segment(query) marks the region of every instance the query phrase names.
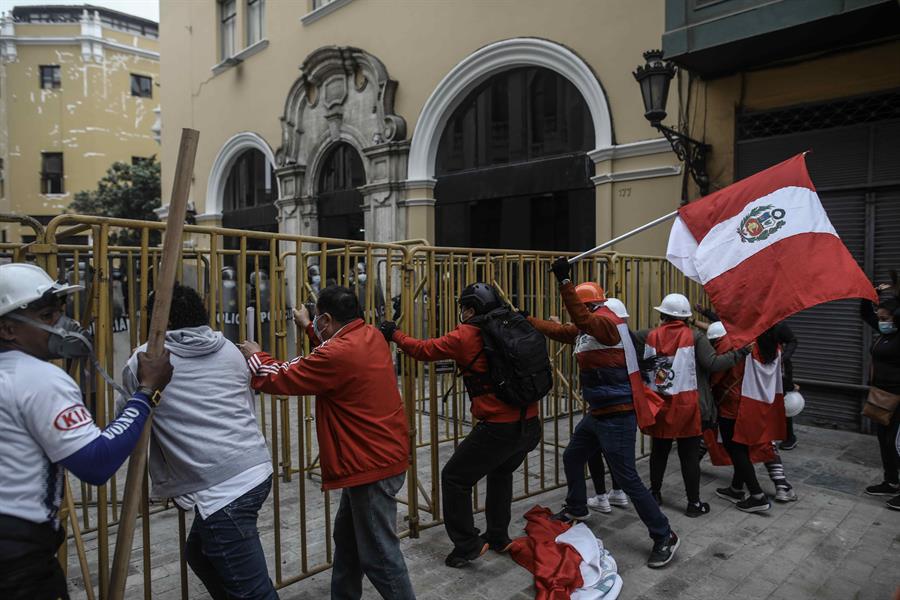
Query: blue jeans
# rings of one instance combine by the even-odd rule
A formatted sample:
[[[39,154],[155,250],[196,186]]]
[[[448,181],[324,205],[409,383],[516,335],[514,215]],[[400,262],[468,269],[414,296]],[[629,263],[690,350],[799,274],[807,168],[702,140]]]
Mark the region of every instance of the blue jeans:
[[[637,426],[635,413],[629,412],[601,418],[586,415],[578,424],[564,453],[563,459],[568,488],[566,502],[567,506],[579,512],[586,510],[587,495],[584,468],[589,459],[601,450],[616,482],[630,499],[641,519],[647,527],[651,538],[655,541],[666,539],[671,531],[668,520],[637,473],[635,461],[635,447]]]
[[[269,600],[278,598],[271,580],[268,575],[266,562],[257,527],[258,514],[271,489],[271,475],[267,480],[205,519],[196,512],[190,532],[186,541],[185,552],[187,563],[200,579],[214,600],[248,599]]]
[[[331,584],[331,600],[357,600],[362,598],[362,579],[365,574],[383,598],[394,600],[415,600],[414,594],[396,532],[397,507],[396,495],[404,483],[405,473],[368,484],[343,489],[333,528],[333,537],[335,544]]]

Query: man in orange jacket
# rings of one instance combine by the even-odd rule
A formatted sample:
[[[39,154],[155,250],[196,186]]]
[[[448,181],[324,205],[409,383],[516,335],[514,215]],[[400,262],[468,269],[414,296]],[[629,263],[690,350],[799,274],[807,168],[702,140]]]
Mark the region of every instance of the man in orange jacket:
[[[484,315],[501,306],[501,301],[493,288],[485,283],[476,283],[465,287],[459,298],[460,314],[458,327],[439,338],[420,340],[406,335],[391,322],[382,323],[381,329],[386,339],[393,341],[405,353],[420,361],[454,360],[461,371],[471,402],[471,412],[478,422],[455,450],[441,472],[441,483],[445,529],[455,547],[445,560],[447,566],[459,568],[484,554],[489,547],[499,552],[505,552],[511,542],[508,535],[511,512],[513,474],[527,455],[539,442],[541,434],[537,403],[530,405],[523,415],[520,409],[504,403],[495,394],[488,374],[488,363],[481,331],[478,326],[466,322],[479,315]],[[472,490],[477,482],[486,476],[486,531],[483,537],[473,523]]]
[[[390,350],[379,331],[359,318],[360,308],[354,292],[342,286],[331,286],[321,291],[317,304],[317,315],[311,323],[305,310],[294,314],[298,324],[320,344],[307,356],[280,363],[263,351],[257,343],[248,340],[239,346],[250,364],[252,389],[271,394],[316,396],[315,410],[323,489],[343,489],[333,529],[335,545],[331,590],[332,600],[357,599],[362,598],[362,578],[364,573],[384,598],[408,600],[415,598],[396,532],[396,495],[402,486],[409,463],[410,444],[407,425]]]

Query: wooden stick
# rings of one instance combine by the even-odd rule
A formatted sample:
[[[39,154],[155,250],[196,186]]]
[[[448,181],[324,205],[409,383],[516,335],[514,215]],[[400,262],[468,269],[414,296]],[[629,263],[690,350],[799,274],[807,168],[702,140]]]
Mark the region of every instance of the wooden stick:
[[[76,547],[77,554],[82,574],[85,592],[87,600],[94,600],[94,594],[90,571],[87,559],[84,543],[78,522],[78,517],[76,512],[71,489],[67,476],[65,476],[65,501],[69,522],[71,525]]]
[[[164,343],[178,263],[181,257],[183,228],[199,137],[199,131],[183,128],[176,167],[172,197],[170,202],[161,260],[161,265],[156,284],[152,317],[150,325],[146,353],[150,356],[157,356],[164,351]],[[143,490],[143,482],[152,425],[152,414],[147,420],[140,439],[129,460],[114,557],[110,577],[109,598],[113,600],[123,600],[138,510]]]

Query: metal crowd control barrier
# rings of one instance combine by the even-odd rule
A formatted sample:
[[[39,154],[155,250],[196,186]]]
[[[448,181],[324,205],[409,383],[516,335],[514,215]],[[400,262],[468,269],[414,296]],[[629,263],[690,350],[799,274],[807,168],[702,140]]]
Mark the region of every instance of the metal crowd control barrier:
[[[236,342],[252,336],[277,358],[285,360],[310,349],[291,321],[291,308],[313,302],[324,286],[337,283],[353,288],[359,297],[368,323],[394,318],[403,330],[418,337],[438,336],[457,325],[457,295],[466,284],[479,280],[492,282],[514,306],[544,318],[565,314],[549,265],[561,253],[429,247],[419,242],[384,244],[317,238],[191,225],[185,227],[183,259],[179,268],[179,281],[197,290],[207,303],[211,325]],[[160,258],[159,246],[150,245],[151,232],[165,233],[164,223],[63,214],[36,232],[34,244],[0,246],[0,259],[36,261],[54,276],[85,285],[85,290],[71,298],[66,310],[92,327],[98,358],[107,372],[118,375],[133,350],[146,339],[148,298],[153,289]],[[331,523],[340,496],[318,490],[321,479],[315,430],[315,399],[258,394],[255,407],[259,425],[270,447],[275,474],[271,496],[260,516],[261,541],[272,561],[272,577],[278,589],[327,569],[332,559]],[[454,388],[455,366],[447,363],[419,364],[398,352],[397,369],[413,447],[406,484],[399,496],[402,534],[416,537],[421,529],[441,523],[439,471],[473,424],[461,383]],[[111,540],[118,524],[125,473],[125,468],[105,486],[95,487],[71,480],[63,516],[69,538],[59,557],[69,572],[73,598],[106,598],[111,558]],[[193,597],[200,584],[188,570],[182,552],[190,519],[169,500],[144,495],[126,595],[149,598],[178,589],[182,598]],[[561,455],[584,408],[571,347],[549,342],[557,384],[539,408],[544,427],[542,440],[515,475],[515,498],[525,498],[565,485]],[[702,301],[702,289],[688,282],[663,259],[602,253],[574,265],[577,281],[596,280],[628,306],[633,329],[653,325],[652,307],[668,291],[685,291],[693,301]],[[111,420],[115,398],[112,389],[89,364],[62,365],[78,380],[97,423],[103,426]],[[139,246],[110,245],[110,234],[124,229],[135,233]],[[76,235],[89,236],[90,243],[80,245],[59,243]],[[475,491],[475,508],[483,509],[483,488]],[[645,454],[644,439],[638,440],[638,453]]]

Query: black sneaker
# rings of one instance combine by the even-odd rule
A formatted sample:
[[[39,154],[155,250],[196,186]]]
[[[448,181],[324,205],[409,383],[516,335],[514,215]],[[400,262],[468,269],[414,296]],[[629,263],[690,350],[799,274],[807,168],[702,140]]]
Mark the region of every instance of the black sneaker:
[[[866,494],[874,496],[893,496],[900,492],[900,484],[885,482],[880,484],[869,486],[864,490]]]
[[[459,552],[456,548],[445,558],[445,563],[448,567],[455,568],[460,568],[464,567],[470,562],[477,559],[487,552],[489,545],[486,541],[471,552],[467,553]]]
[[[680,540],[673,530],[666,539],[654,543],[654,545],[647,563],[647,566],[651,568],[660,568],[668,564],[674,557],[675,552],[680,544]]]
[[[689,517],[694,518],[710,513],[710,504],[703,502],[699,502],[697,503],[688,503],[687,507],[685,511],[685,515]]]
[[[768,497],[764,495],[762,498],[756,498],[750,494],[746,499],[736,503],[736,507],[740,510],[746,512],[760,512],[769,510],[771,507]]]
[[[509,546],[512,544],[512,540],[507,537],[501,540],[490,540],[483,536],[482,535],[482,539],[488,544],[490,549],[498,553],[505,553],[509,550]]]
[[[658,490],[650,490],[650,492],[652,496],[659,506],[662,506],[662,499],[661,492]]]
[[[718,488],[714,491],[718,497],[725,499],[735,504],[745,499],[745,493],[741,490],[735,490],[729,486],[730,487]]]
[[[796,437],[792,437],[787,440],[783,441],[779,444],[779,450],[789,451],[794,449],[798,446],[798,441]]]
[[[578,522],[587,520],[590,512],[586,506],[579,510],[564,505],[563,509],[552,516],[552,519],[567,523],[572,522]]]
[[[886,502],[887,507],[891,509],[900,511],[900,495],[897,495]]]

